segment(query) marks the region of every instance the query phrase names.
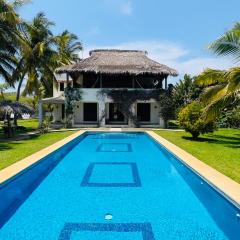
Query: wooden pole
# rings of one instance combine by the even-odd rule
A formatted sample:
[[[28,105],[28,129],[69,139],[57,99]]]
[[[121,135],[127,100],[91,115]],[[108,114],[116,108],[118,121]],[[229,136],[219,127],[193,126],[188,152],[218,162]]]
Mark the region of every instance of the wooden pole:
[[[165,90],[167,90],[167,77],[165,77]]]

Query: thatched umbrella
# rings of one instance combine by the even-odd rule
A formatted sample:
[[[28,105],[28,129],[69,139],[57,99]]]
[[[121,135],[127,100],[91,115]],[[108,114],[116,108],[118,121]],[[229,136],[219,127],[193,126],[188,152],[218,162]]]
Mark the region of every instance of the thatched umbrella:
[[[4,124],[3,128],[4,130],[5,136],[9,138],[14,136],[16,126],[12,126],[11,121],[11,114],[13,114],[16,116],[18,116],[24,114],[33,114],[34,112],[34,110],[29,106],[25,104],[19,102],[7,100],[4,100],[0,101],[0,116],[3,120],[4,118]]]
[[[18,102],[9,100],[3,100],[1,101],[0,102],[0,114],[1,118],[6,118],[10,117],[11,114],[21,115],[25,113],[26,114],[32,114],[34,113],[34,109],[28,105],[23,103]]]

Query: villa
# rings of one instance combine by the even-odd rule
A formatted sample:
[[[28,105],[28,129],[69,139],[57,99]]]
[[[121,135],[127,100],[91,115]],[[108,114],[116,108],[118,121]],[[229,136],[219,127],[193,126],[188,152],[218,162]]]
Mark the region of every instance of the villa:
[[[66,97],[64,92],[67,86],[81,92],[81,99],[75,102],[73,108],[72,127],[110,127],[114,126],[123,127],[128,127],[133,126],[131,119],[123,113],[118,103],[105,94],[99,94],[104,90],[122,91],[127,89],[128,91],[135,90],[148,93],[155,90],[167,89],[167,80],[168,76],[178,76],[177,71],[167,66],[150,59],[145,51],[127,50],[94,50],[89,53],[90,57],[80,61],[75,64],[59,68],[56,75],[57,81],[53,87],[53,97],[41,100],[39,104],[39,122],[42,123],[43,115],[42,104],[54,104],[53,116],[55,125],[60,124],[65,119],[66,109]],[[164,123],[160,113],[161,104],[155,99],[150,97],[146,100],[138,100],[132,104],[131,109],[134,116],[139,122],[139,126],[150,127],[163,127]]]

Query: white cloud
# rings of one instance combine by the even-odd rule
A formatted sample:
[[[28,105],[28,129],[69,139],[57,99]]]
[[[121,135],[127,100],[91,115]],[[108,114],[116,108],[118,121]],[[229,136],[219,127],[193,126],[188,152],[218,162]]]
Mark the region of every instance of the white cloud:
[[[120,6],[120,12],[125,15],[131,15],[133,10],[132,6],[132,2],[130,1],[129,1],[122,3]]]
[[[134,42],[128,42],[120,44],[114,45],[90,46],[83,51],[83,56],[87,58],[89,50],[96,49],[126,49],[145,50],[148,52],[148,56],[153,59],[159,62],[167,65],[170,67],[174,68],[178,71],[180,76],[186,73],[193,75],[199,74],[201,72],[206,68],[225,69],[229,68],[235,64],[232,60],[226,58],[214,57],[215,56],[209,57],[202,56],[196,57],[191,57],[192,51],[184,47],[180,44],[172,42],[162,41],[138,41]]]

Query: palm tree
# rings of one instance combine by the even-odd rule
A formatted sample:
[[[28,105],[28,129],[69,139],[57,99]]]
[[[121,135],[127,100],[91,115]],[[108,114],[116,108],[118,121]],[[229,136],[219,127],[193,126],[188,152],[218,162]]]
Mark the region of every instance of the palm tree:
[[[206,88],[204,92],[201,97],[201,101],[205,103],[206,107],[204,112],[204,116],[206,120],[210,120],[214,119],[219,116],[219,115],[223,109],[229,106],[233,106],[239,104],[240,98],[240,67],[234,67],[227,70],[223,70],[207,69],[203,72],[196,78],[195,83],[198,85]],[[232,56],[238,63],[240,60],[240,23],[236,23],[234,27],[230,30],[226,32],[223,36],[210,45],[210,49],[214,51],[218,55],[228,56]]]
[[[60,65],[68,65],[72,63],[72,62],[76,62],[80,60],[78,53],[81,49],[82,51],[82,46],[81,42],[77,41],[78,39],[78,37],[76,35],[69,33],[67,30],[63,32],[63,33],[56,37],[55,41],[57,48],[57,52],[59,57],[58,61]]]
[[[40,13],[33,19],[32,23],[25,25],[25,28],[22,32],[22,37],[24,41],[20,47],[18,63],[16,68],[13,73],[13,78],[15,82],[18,82],[16,101],[19,101],[22,84],[24,79],[26,78],[26,85],[24,90],[26,94],[30,94],[37,93],[39,88],[40,83],[46,87],[46,89],[50,89],[51,92],[51,84],[48,79],[44,78],[44,74],[48,74],[49,77],[53,79],[54,77],[54,70],[53,66],[57,66],[56,52],[53,50],[52,46],[54,43],[54,38],[52,33],[49,28],[54,25],[54,24],[47,19],[43,13]]]
[[[22,21],[16,11],[18,7],[22,6],[25,2],[23,1],[16,0],[11,3],[4,0],[0,0],[0,56],[0,76],[4,78],[6,82],[11,83],[12,85],[11,78],[11,73],[14,68],[14,64],[16,64],[15,54],[17,50],[19,43],[19,30],[22,24]]]
[[[228,31],[222,36],[208,47],[216,54],[220,56],[230,56],[235,58],[238,63],[240,60],[240,22],[239,22],[235,24],[233,28]]]

